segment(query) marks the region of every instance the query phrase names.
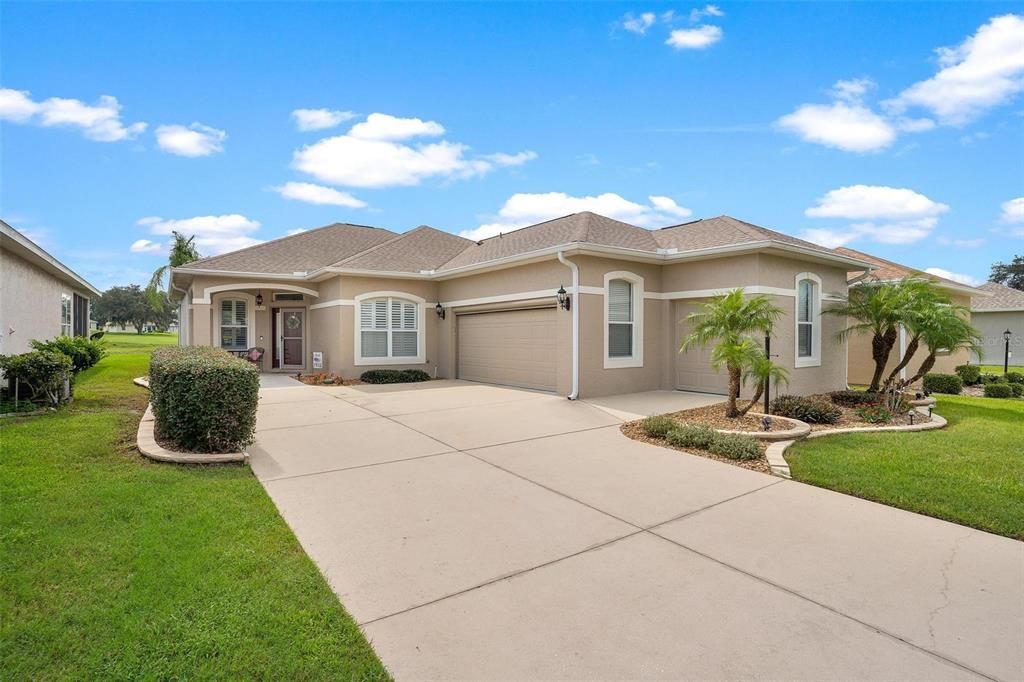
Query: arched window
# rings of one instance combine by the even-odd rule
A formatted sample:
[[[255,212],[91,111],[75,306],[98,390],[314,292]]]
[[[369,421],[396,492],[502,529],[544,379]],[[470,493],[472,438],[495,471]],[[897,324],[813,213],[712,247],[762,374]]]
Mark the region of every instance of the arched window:
[[[423,302],[397,296],[371,295],[358,299],[355,362],[359,364],[377,364],[424,363],[423,342]]]
[[[221,348],[231,351],[247,350],[250,346],[249,330],[250,322],[248,301],[243,298],[222,298],[219,303],[219,344]]]
[[[795,367],[820,366],[821,324],[820,320],[821,306],[821,279],[811,273],[800,273],[796,279],[796,342]]]
[[[644,299],[643,278],[628,272],[610,272],[605,275],[605,353],[604,368],[643,367],[643,303]]]

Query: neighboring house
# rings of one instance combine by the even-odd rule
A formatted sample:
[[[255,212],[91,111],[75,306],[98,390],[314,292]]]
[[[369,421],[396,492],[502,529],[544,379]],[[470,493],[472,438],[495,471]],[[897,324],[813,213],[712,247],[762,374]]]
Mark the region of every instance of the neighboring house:
[[[710,348],[677,352],[689,329],[685,319],[699,301],[734,288],[770,295],[786,313],[774,333],[772,352],[791,373],[790,392],[807,393],[846,387],[846,348],[833,340],[843,321],[819,314],[823,307],[847,294],[847,271],[870,269],[870,264],[832,250],[725,216],[650,231],[585,211],[475,242],[424,225],[401,235],[375,227],[335,224],[174,268],[171,290],[180,302],[181,343],[219,346],[234,351],[264,346],[263,371],[314,372],[313,355],[322,356],[322,369],[350,378],[374,367],[420,368],[435,376],[532,388],[583,397],[657,389],[726,392],[726,377],[710,368]],[[558,305],[560,288],[569,308]]]
[[[982,355],[976,359],[979,364],[1003,365],[1006,348],[1004,334],[1006,330],[1011,331],[1009,365],[1024,368],[1024,292],[993,282],[988,282],[977,288],[991,295],[971,297],[972,321],[982,335]]]
[[[47,340],[62,335],[88,335],[90,326],[89,311],[91,297],[101,295],[97,289],[7,223],[0,221],[0,354],[16,354],[30,350],[30,340]]]
[[[914,275],[929,279],[955,303],[970,308],[972,297],[988,297],[987,293],[976,288],[855,250],[843,247],[835,250],[846,256],[870,263],[875,267],[871,273],[872,281],[898,281],[906,277]],[[849,381],[853,384],[869,384],[875,367],[872,357],[871,334],[856,334],[849,340]],[[961,350],[954,353],[938,352],[932,373],[953,373],[956,366],[966,364],[972,359],[969,350]],[[904,355],[908,341],[906,332],[901,328],[898,341],[891,354],[883,379],[897,365]],[[913,376],[929,353],[928,349],[922,344],[907,367],[902,372],[903,376]],[[855,286],[865,278],[863,272],[849,272],[849,286]]]

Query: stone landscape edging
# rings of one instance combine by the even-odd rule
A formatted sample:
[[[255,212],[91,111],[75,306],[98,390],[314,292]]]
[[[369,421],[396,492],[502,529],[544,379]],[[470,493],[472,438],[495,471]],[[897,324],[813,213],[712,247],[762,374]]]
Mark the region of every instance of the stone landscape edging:
[[[155,419],[152,412],[152,406],[148,405],[139,425],[137,433],[137,447],[144,456],[157,461],[185,464],[200,464],[246,462],[248,458],[247,452],[217,453],[186,453],[167,450],[158,444],[155,439]]]
[[[861,427],[852,427],[814,431],[806,435],[805,439],[813,439],[837,434],[852,433],[867,433],[900,431],[905,432],[913,432],[930,430],[942,428],[948,424],[947,420],[937,413],[932,412],[930,421],[918,424],[908,425]],[[772,474],[787,478],[791,478],[790,468],[784,457],[784,453],[797,439],[774,442],[768,446],[765,454],[769,464]],[[927,416],[926,410],[918,409],[919,414]]]
[[[133,380],[133,384],[149,389],[149,383],[148,378],[144,376],[145,377],[138,377]]]
[[[800,420],[792,418],[772,415],[772,419],[783,421],[794,424],[792,428],[781,431],[745,431],[721,429],[715,429],[718,433],[750,436],[760,440],[769,441],[787,441],[798,440],[808,436],[811,432],[810,425]],[[763,413],[750,412],[751,415],[757,417],[765,417]]]

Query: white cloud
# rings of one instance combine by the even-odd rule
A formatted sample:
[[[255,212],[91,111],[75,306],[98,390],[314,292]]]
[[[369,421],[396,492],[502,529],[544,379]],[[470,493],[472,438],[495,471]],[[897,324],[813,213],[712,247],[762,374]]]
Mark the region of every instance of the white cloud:
[[[185,219],[165,219],[158,217],[146,217],[137,221],[138,225],[148,228],[153,235],[167,236],[176,231],[186,236],[196,236],[195,243],[200,253],[206,256],[217,255],[260,243],[261,240],[248,236],[260,228],[259,222],[237,214],[199,216]]]
[[[292,236],[306,232],[308,230],[305,228],[295,228],[287,231],[286,234],[288,236]]]
[[[384,140],[395,141],[425,136],[430,137],[436,137],[444,134],[445,130],[442,125],[434,121],[424,121],[418,118],[402,118],[380,113],[372,113],[365,120],[353,126],[347,134],[351,137],[367,140]]]
[[[834,97],[846,101],[861,101],[868,92],[876,87],[876,83],[871,78],[856,78],[858,79],[840,80],[833,85],[831,92]]]
[[[127,126],[121,121],[120,114],[121,106],[115,97],[105,95],[100,97],[97,104],[90,105],[76,99],[53,97],[40,102],[32,100],[29,92],[0,87],[0,120],[50,127],[67,127],[78,128],[87,139],[103,142],[114,142],[133,138],[144,131],[147,124],[142,122],[133,123]]]
[[[692,210],[678,205],[672,198],[665,196],[650,196],[648,205],[630,201],[615,193],[607,193],[591,196],[574,196],[559,192],[543,193],[516,193],[505,201],[492,222],[481,224],[476,228],[460,232],[461,236],[474,240],[478,240],[562,216],[583,211],[591,211],[618,220],[643,227],[659,227],[675,223],[692,215]]]
[[[625,30],[641,35],[645,34],[649,28],[655,24],[656,18],[654,12],[645,12],[637,16],[631,13],[627,13],[621,20],[621,27]]]
[[[917,106],[929,110],[944,124],[961,126],[981,116],[988,110],[1008,101],[1024,88],[1024,16],[1009,14],[992,18],[958,46],[940,48],[936,51],[941,69],[932,77],[914,84],[885,104],[891,112],[900,113],[910,107]]]
[[[719,26],[703,25],[692,29],[677,29],[672,31],[665,43],[678,50],[689,49],[705,49],[721,40],[723,36],[723,31]]]
[[[366,120],[355,125],[348,133],[319,140],[296,151],[293,156],[293,167],[323,182],[341,186],[374,188],[417,185],[428,179],[464,179],[485,174],[497,167],[521,165],[537,157],[533,151],[526,151],[515,154],[500,153],[468,158],[469,146],[442,140],[430,143],[399,141],[421,136],[434,137],[444,134],[444,128],[438,123],[414,118],[404,119],[384,114],[371,114]]]
[[[983,238],[965,239],[956,239],[943,236],[939,236],[936,241],[941,245],[948,246],[952,246],[963,249],[968,249],[977,248],[986,244],[987,240]]]
[[[970,286],[979,286],[984,282],[968,274],[958,273],[936,267],[930,267],[925,269],[926,273],[944,278]]]
[[[726,14],[717,5],[709,4],[702,9],[692,9],[689,16],[691,22],[696,22],[705,17],[711,16],[716,17],[722,17]]]
[[[1024,222],[1024,197],[1019,197],[1006,201],[1001,204],[1001,210],[1000,221],[1004,223],[1012,224]]]
[[[795,133],[806,141],[855,152],[867,152],[881,150],[892,144],[898,134],[889,122],[859,102],[836,101],[830,105],[803,104],[792,113],[780,118],[777,123],[781,127]]]
[[[182,125],[161,125],[156,130],[156,136],[159,147],[165,151],[176,155],[188,157],[200,157],[223,151],[223,143],[227,136],[226,132],[196,122],[187,127]]]
[[[930,235],[938,221],[938,216],[948,211],[949,207],[910,189],[881,186],[855,185],[831,190],[817,200],[817,206],[805,209],[807,217],[843,219],[860,221],[841,229],[833,228],[818,228],[805,231],[802,235],[808,240],[831,247],[844,245],[862,237],[868,237],[877,242],[889,244],[906,244],[916,242]]]
[[[365,208],[367,203],[346,192],[342,192],[335,189],[311,183],[299,182],[288,182],[283,185],[270,188],[285,198],[320,205],[331,205],[352,208]]]
[[[315,131],[335,127],[346,121],[356,118],[357,114],[351,111],[333,110],[321,108],[317,109],[297,109],[292,111],[291,115],[299,131]]]
[[[165,248],[159,243],[145,239],[139,239],[130,245],[130,251],[133,253],[156,253],[160,252]]]

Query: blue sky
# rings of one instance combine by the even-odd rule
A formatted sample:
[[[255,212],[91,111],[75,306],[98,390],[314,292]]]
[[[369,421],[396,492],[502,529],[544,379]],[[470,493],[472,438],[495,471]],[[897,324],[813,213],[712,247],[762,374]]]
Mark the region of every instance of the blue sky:
[[[829,245],[843,244],[922,269],[931,267],[983,281],[992,262],[1024,252],[1024,18],[1018,3],[800,3],[228,4],[73,4],[4,2],[0,9],[0,214],[100,287],[143,280],[163,259],[170,229],[197,233],[204,256],[339,220],[405,230],[423,224],[478,237],[585,208],[652,228],[724,213]]]

